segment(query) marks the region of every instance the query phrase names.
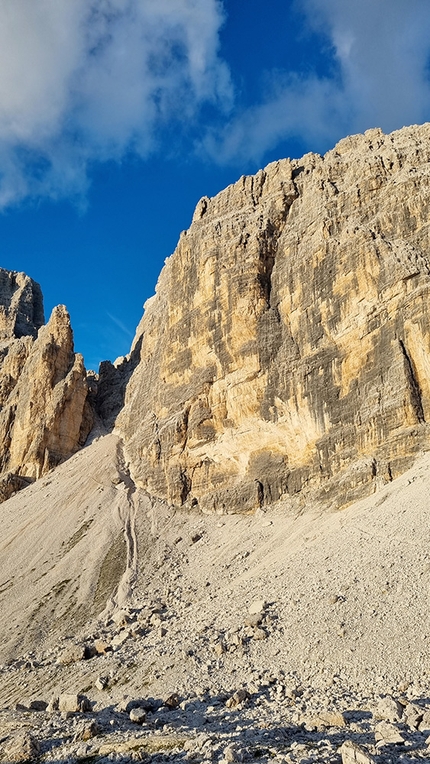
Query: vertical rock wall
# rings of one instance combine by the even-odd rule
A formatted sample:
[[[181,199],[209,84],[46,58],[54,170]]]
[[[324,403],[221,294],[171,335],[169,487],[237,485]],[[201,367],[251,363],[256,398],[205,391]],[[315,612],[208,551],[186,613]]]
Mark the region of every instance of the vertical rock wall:
[[[48,323],[44,327],[43,300],[39,285],[24,274],[0,270],[0,500],[4,500],[14,491],[43,474],[76,451],[84,443],[92,425],[92,413],[87,400],[88,390],[82,356],[75,354],[69,316],[64,306],[55,307]]]
[[[430,407],[430,126],[406,128],[386,137],[379,129],[343,140],[324,157],[310,153],[298,161],[280,160],[252,177],[245,177],[213,198],[199,201],[190,230],[182,234],[176,250],[161,272],[156,296],[147,303],[133,348],[141,358],[127,386],[124,407],[117,420],[136,481],[151,493],[178,505],[198,505],[204,510],[247,511],[285,495],[309,490],[344,504],[405,469],[418,449],[428,447]]]

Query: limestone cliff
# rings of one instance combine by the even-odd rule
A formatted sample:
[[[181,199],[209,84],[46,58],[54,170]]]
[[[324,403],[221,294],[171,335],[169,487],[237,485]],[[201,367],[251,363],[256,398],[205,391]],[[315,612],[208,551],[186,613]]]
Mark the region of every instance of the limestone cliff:
[[[287,495],[306,490],[344,503],[404,470],[419,448],[428,448],[430,408],[430,129],[428,125],[403,129],[385,137],[379,129],[345,139],[324,157],[310,153],[299,160],[274,162],[252,177],[244,177],[212,199],[204,198],[198,203],[190,230],[182,234],[176,250],[161,273],[155,297],[148,301],[132,351],[141,358],[127,385],[124,407],[117,420],[135,480],[152,494],[176,504],[197,505],[204,510],[249,510]]]
[[[82,356],[74,354],[69,314],[63,305],[55,308],[48,323],[44,326],[43,300],[39,285],[24,274],[0,269],[0,501],[5,499],[14,491],[43,474],[76,451],[84,442],[92,425],[92,414],[87,401],[87,381]]]

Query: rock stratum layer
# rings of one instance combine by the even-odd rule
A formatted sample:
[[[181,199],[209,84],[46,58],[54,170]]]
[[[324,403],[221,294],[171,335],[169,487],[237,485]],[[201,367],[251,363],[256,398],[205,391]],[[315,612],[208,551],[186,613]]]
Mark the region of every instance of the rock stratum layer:
[[[93,424],[93,415],[87,400],[88,386],[82,356],[74,353],[70,318],[64,306],[54,308],[49,322],[44,326],[43,299],[39,285],[24,274],[0,269],[0,501],[9,497],[12,493],[45,473],[75,452],[84,442]]]
[[[405,470],[418,450],[428,447],[430,408],[430,341],[429,318],[430,276],[430,129],[428,125],[406,128],[387,136],[377,129],[345,139],[326,155],[308,154],[301,159],[276,161],[252,177],[244,177],[212,199],[204,198],[198,203],[190,230],[182,234],[176,250],[161,272],[156,295],[146,304],[132,352],[141,357],[126,387],[125,404],[115,424],[124,439],[134,481],[150,493],[175,505],[198,505],[203,511],[247,511],[303,490],[345,504]]]

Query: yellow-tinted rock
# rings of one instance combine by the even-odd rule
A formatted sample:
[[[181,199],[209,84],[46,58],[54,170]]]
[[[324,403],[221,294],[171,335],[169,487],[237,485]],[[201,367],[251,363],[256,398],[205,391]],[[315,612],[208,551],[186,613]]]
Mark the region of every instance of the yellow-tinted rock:
[[[25,275],[0,269],[0,500],[4,500],[28,481],[38,477],[75,452],[84,442],[92,425],[92,413],[87,402],[88,389],[82,356],[75,354],[69,316],[64,305],[55,308],[47,325],[43,326],[43,301],[39,286]]]
[[[300,160],[275,162],[252,177],[245,177],[213,198],[199,201],[190,230],[182,234],[176,250],[161,272],[156,296],[148,302],[134,342],[133,355],[141,358],[127,386],[124,407],[117,420],[136,482],[151,493],[176,505],[197,503],[203,510],[246,511],[305,489],[340,504],[350,502],[406,469],[417,450],[428,447],[430,407],[430,225],[430,125],[402,129],[386,137],[379,129],[346,139],[324,157],[310,153]]]

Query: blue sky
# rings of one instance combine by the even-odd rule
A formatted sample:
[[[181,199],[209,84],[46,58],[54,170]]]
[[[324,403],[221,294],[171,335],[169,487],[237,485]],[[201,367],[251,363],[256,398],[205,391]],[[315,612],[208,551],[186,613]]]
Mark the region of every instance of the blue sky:
[[[379,125],[387,132],[409,124],[430,120],[430,0],[188,0],[1,0],[0,13],[0,266],[24,271],[42,284],[47,318],[54,304],[65,303],[71,313],[76,349],[83,353],[88,368],[96,368],[101,360],[127,353],[146,298],[153,294],[157,277],[166,257],[173,252],[181,230],[188,227],[198,198],[216,193],[237,178],[283,156],[297,157],[308,151],[326,152],[342,136]]]

